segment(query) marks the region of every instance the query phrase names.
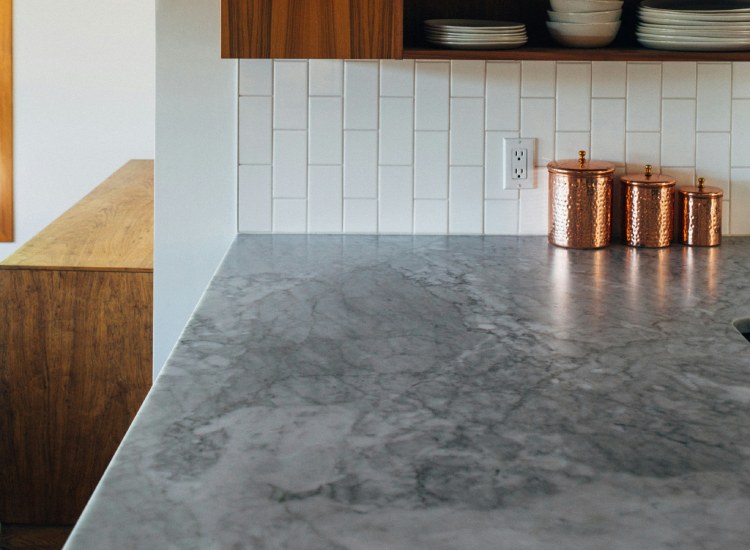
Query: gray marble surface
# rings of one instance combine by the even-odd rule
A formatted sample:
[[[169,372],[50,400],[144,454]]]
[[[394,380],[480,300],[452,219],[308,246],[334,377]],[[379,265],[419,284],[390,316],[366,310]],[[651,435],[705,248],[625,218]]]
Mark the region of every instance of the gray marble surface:
[[[565,250],[549,246],[544,238],[240,236],[232,248],[68,542],[66,549],[132,548],[185,549],[744,549],[750,547],[750,344],[732,326],[733,319],[750,317],[750,239],[726,239],[720,248]]]

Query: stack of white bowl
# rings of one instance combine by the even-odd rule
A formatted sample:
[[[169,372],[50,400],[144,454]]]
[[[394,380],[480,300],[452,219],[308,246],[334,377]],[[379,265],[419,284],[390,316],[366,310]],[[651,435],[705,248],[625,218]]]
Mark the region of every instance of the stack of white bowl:
[[[551,8],[548,12],[549,19],[547,26],[552,38],[561,45],[580,48],[593,48],[607,46],[614,40],[620,27],[622,10],[623,0],[550,0]]]

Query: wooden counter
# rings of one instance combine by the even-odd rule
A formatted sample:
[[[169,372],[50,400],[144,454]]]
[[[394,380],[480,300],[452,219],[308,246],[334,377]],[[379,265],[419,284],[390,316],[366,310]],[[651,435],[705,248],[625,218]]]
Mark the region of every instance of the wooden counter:
[[[153,201],[153,160],[131,161],[0,264],[0,435],[0,523],[43,525],[72,525],[77,519],[151,386],[152,367]]]

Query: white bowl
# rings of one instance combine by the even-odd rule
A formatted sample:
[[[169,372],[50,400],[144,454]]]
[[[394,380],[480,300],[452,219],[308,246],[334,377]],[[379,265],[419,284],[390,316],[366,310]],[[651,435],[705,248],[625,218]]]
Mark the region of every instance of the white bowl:
[[[623,0],[549,0],[553,11],[569,13],[578,12],[587,12],[608,11],[622,9],[623,4]]]
[[[583,24],[547,21],[547,26],[552,38],[561,45],[580,48],[593,48],[606,46],[612,42],[616,36],[620,26],[620,21],[614,22]]]
[[[549,20],[559,22],[581,23],[602,22],[615,22],[620,20],[622,9],[611,10],[598,12],[560,12],[548,10]]]

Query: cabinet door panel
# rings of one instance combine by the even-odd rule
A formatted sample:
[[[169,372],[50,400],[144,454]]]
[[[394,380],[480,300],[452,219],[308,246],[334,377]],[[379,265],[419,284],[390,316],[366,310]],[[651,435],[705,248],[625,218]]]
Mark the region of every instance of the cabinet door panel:
[[[403,0],[222,0],[222,56],[227,57],[314,58],[400,58],[402,53]]]

